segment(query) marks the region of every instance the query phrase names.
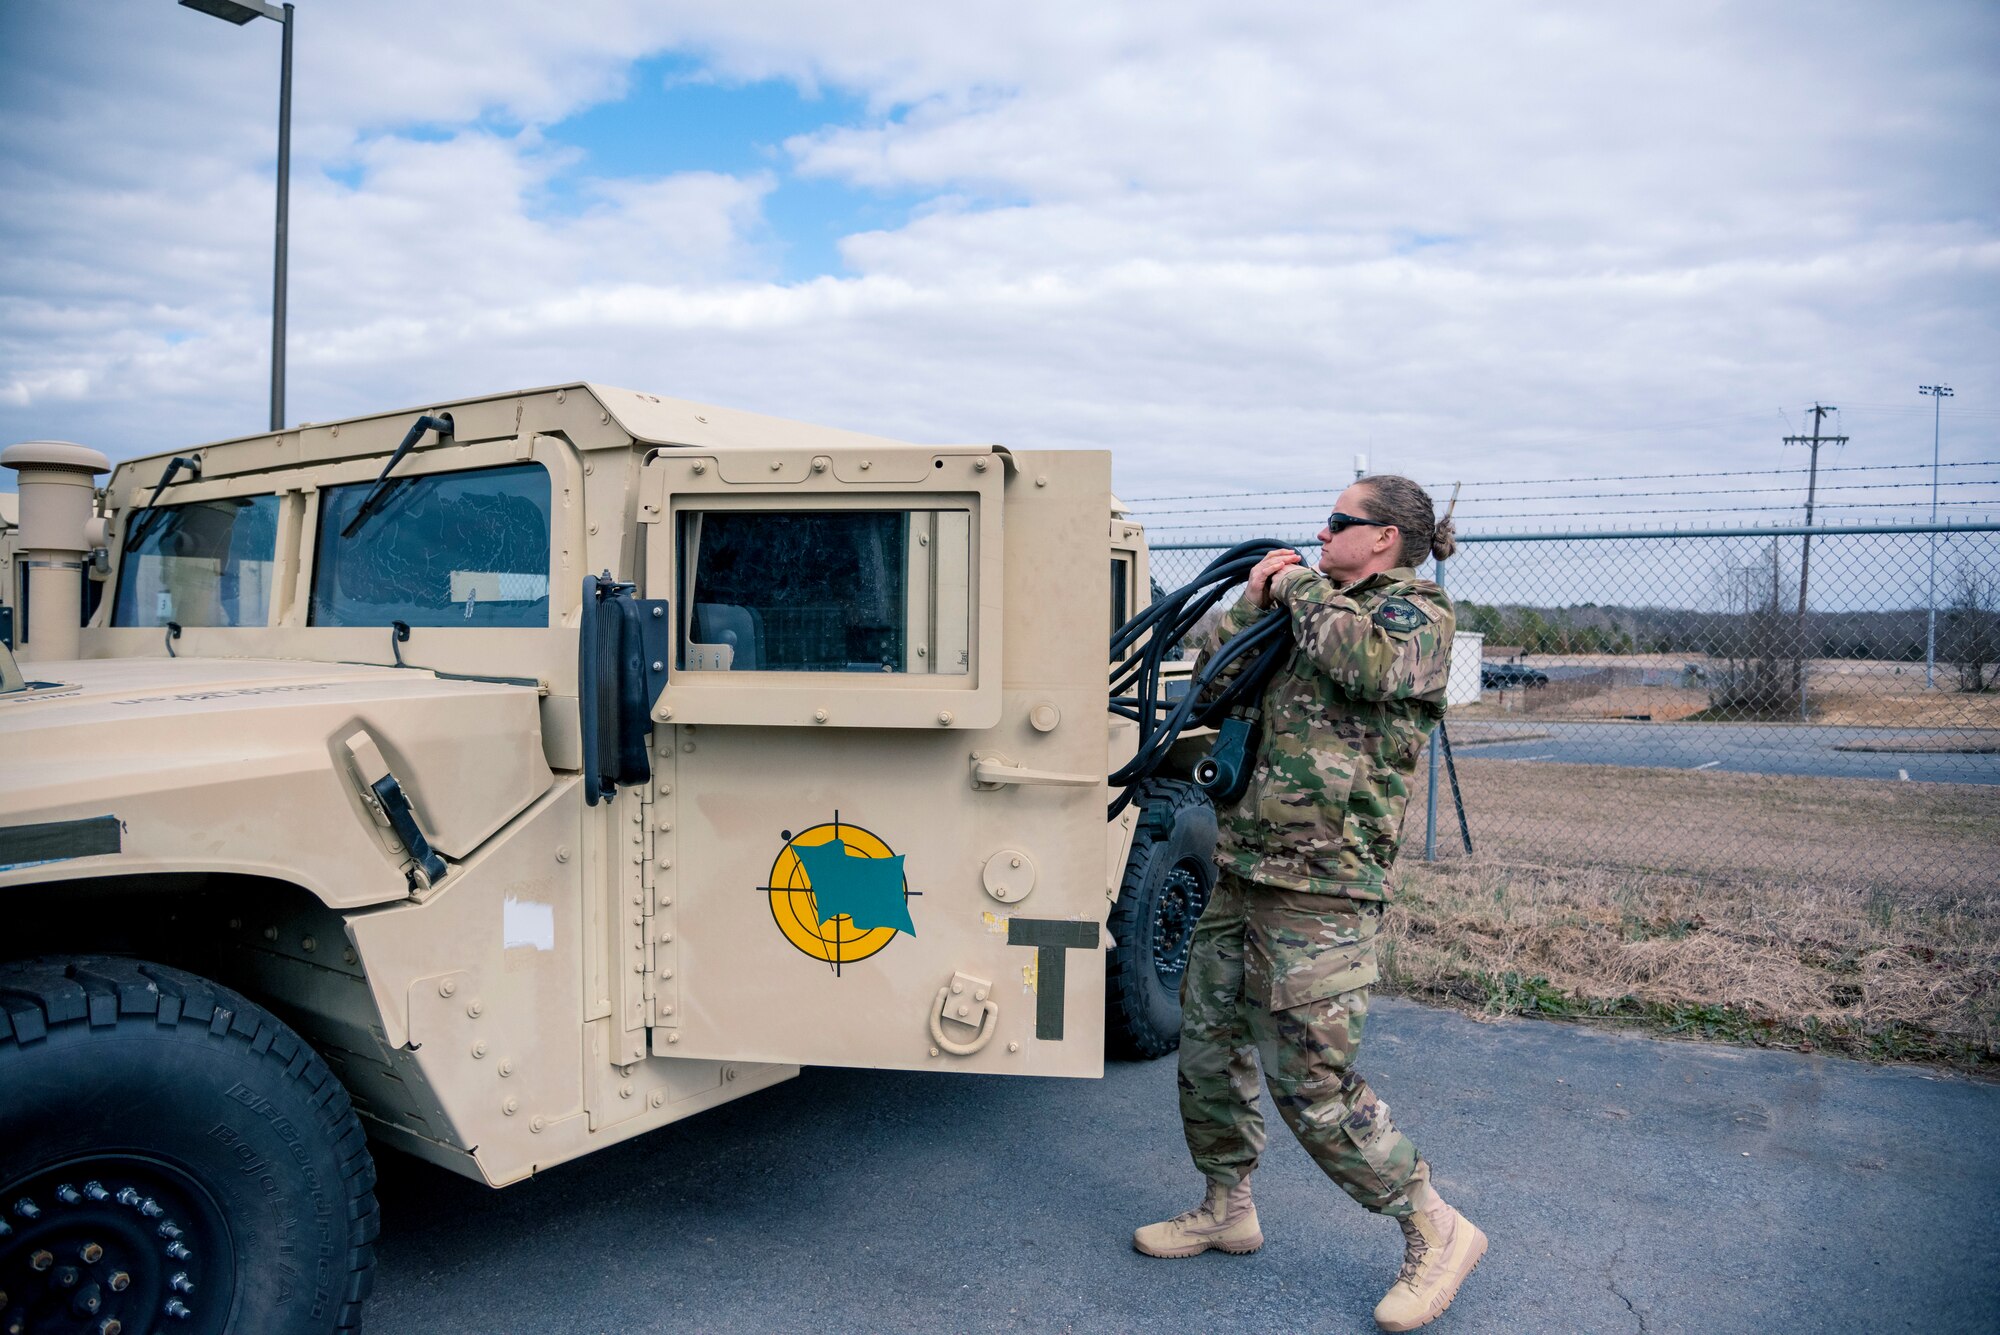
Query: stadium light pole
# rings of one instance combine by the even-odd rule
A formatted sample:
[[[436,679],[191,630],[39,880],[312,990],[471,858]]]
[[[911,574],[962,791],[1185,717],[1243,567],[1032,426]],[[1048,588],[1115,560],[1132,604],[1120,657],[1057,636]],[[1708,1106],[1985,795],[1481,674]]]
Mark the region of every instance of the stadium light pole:
[[[285,378],[290,121],[293,57],[293,3],[274,6],[258,0],[179,0],[180,5],[242,27],[260,16],[278,22],[283,29],[279,112],[273,292],[270,409],[270,431],[282,430],[285,416]]]
[[[1934,689],[1935,655],[1935,561],[1936,533],[1935,526],[1929,536],[1929,569],[1927,598],[1928,612],[1926,673],[1926,689]],[[1953,396],[1952,387],[1941,385],[1920,385],[1919,393],[1931,396],[1934,402],[1934,429],[1933,480],[1931,504],[1931,522],[1933,526],[1937,524],[1938,496],[1939,453],[1942,398]]]

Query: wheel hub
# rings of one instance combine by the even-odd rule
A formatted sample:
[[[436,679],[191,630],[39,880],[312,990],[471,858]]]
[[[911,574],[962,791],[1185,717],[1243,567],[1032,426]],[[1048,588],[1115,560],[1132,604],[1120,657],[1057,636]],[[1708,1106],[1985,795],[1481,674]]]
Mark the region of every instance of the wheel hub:
[[[1191,860],[1183,859],[1170,869],[1157,898],[1154,918],[1153,951],[1155,968],[1162,982],[1171,988],[1177,988],[1186,967],[1194,928],[1205,906],[1207,890],[1199,870]]]
[[[91,1335],[145,1335],[156,1330],[200,1335],[222,1329],[230,1309],[234,1278],[225,1223],[207,1192],[178,1168],[139,1156],[100,1155],[42,1170],[8,1183],[0,1193],[0,1335],[87,1332]]]

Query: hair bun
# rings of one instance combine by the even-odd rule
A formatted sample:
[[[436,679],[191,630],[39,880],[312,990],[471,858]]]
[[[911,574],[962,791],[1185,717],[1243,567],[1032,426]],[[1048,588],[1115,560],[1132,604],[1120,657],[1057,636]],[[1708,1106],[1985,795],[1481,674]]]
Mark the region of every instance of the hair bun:
[[[1450,557],[1456,551],[1455,524],[1451,517],[1448,515],[1437,522],[1431,544],[1431,553],[1435,559],[1442,561]]]

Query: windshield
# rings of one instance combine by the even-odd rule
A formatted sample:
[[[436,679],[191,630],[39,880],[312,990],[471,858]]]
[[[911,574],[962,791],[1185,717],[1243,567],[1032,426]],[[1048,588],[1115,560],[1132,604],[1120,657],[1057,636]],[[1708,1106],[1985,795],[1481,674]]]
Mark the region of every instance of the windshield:
[[[112,625],[128,627],[159,627],[171,621],[186,626],[261,626],[268,623],[277,531],[278,498],[272,494],[195,502],[141,512],[128,521],[128,537],[122,556]],[[136,545],[130,539],[133,528],[139,532]]]
[[[308,621],[317,626],[386,626],[397,620],[412,626],[546,627],[549,620],[550,480],[541,465],[525,464],[471,471],[392,478],[369,522],[345,539],[340,533],[373,488],[372,481],[329,488],[322,496]]]

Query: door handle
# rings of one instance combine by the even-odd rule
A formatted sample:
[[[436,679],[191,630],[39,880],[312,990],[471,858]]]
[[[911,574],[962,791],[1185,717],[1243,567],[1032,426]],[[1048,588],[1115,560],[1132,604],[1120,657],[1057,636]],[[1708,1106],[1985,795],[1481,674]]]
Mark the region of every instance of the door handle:
[[[972,758],[972,776],[975,787],[994,788],[1006,785],[1027,785],[1085,787],[1106,783],[1105,775],[1077,774],[1038,770],[1016,766],[1002,757],[975,754]]]

